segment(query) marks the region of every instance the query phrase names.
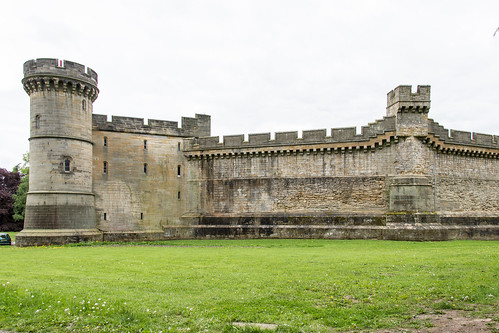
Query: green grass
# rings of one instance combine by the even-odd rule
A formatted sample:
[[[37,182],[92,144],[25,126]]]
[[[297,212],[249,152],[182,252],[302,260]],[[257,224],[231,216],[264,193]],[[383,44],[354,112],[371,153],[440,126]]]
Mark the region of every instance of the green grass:
[[[499,304],[499,242],[460,241],[446,242],[417,242],[298,240],[266,240],[214,241],[173,241],[154,244],[167,246],[78,246],[23,248],[8,247],[0,248],[2,267],[0,275],[0,328],[21,332],[111,331],[124,332],[260,332],[255,328],[232,327],[233,322],[263,323],[278,324],[277,332],[326,332],[338,330],[404,327],[422,327],[427,324],[412,319],[417,314],[461,308],[476,316],[494,316],[494,310]]]

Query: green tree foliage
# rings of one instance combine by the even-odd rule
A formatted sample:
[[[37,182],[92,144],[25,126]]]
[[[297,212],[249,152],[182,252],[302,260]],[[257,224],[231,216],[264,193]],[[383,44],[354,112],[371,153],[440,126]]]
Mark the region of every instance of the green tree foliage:
[[[23,154],[23,165],[19,168],[21,173],[21,181],[18,188],[16,192],[13,196],[14,200],[14,212],[13,219],[20,224],[20,229],[22,229],[24,221],[26,202],[26,198],[29,188],[29,153]]]
[[[12,216],[14,212],[13,206],[14,202],[13,196],[17,190],[20,183],[21,178],[20,174],[15,167],[13,172],[7,170],[3,168],[0,168],[0,230],[5,231],[14,231],[19,230],[15,223]]]

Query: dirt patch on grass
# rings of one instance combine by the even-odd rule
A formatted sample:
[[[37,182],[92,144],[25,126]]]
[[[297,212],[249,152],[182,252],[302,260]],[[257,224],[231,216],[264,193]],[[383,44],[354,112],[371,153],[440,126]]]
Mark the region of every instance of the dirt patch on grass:
[[[383,333],[454,333],[495,333],[499,332],[499,323],[489,318],[477,318],[467,316],[465,312],[456,310],[445,311],[443,314],[424,314],[416,316],[415,319],[421,321],[424,327],[420,328],[403,328],[387,330],[366,331],[364,332]]]

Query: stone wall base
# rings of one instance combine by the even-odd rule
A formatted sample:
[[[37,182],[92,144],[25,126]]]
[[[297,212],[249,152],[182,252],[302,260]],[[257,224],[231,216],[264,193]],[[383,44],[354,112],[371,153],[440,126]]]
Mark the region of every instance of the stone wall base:
[[[300,239],[368,239],[414,241],[477,240],[499,240],[499,216],[440,216],[436,214],[420,214],[396,213],[395,214],[373,215],[348,214],[340,215],[293,215],[223,216],[184,216],[181,220],[182,224],[164,226],[164,230],[103,232],[96,229],[23,230],[16,237],[16,246],[35,246],[63,244],[94,241],[125,242],[182,239],[251,239],[262,238],[277,239],[281,238]]]
[[[25,229],[16,235],[15,245],[20,247],[31,246],[58,245],[73,243],[97,241],[102,241],[102,232],[97,229],[31,229],[27,230]]]
[[[399,213],[383,215],[355,215],[313,216],[309,215],[295,216],[274,215],[270,216],[187,216],[182,219],[183,224],[165,227],[165,239],[225,239],[281,238],[363,239],[397,240],[406,241],[434,241],[475,239],[476,240],[499,240],[499,217],[460,217],[440,216],[436,214],[404,214]]]

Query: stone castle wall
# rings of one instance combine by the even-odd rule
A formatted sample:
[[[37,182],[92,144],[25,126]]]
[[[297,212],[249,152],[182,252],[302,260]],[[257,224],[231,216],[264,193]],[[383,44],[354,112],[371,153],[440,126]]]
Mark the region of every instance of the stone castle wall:
[[[410,86],[399,86],[387,94],[386,117],[364,126],[358,134],[355,127],[313,130],[287,132],[211,137],[211,116],[196,114],[194,118],[183,117],[180,126],[177,122],[113,116],[109,122],[106,115],[92,114],[92,104],[98,96],[96,72],[80,64],[52,59],[39,59],[26,62],[23,85],[31,100],[31,135],[30,146],[31,168],[25,228],[18,236],[20,246],[88,240],[123,240],[191,238],[327,238],[334,239],[357,238],[410,240],[499,239],[499,136],[448,130],[428,117],[430,106],[430,86],[419,86],[414,93]]]

